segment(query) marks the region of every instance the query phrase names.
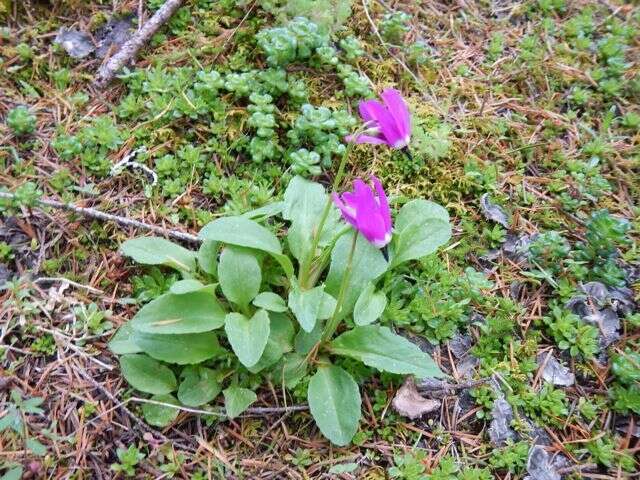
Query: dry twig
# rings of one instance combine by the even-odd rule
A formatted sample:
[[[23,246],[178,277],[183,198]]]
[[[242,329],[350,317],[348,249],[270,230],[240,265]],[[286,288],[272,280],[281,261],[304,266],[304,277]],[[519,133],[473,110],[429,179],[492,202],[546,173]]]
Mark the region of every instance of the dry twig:
[[[105,87],[123,67],[134,59],[140,49],[173,14],[180,6],[184,0],[167,0],[143,26],[123,45],[118,52],[114,55],[104,64],[100,68],[94,83],[98,87]]]

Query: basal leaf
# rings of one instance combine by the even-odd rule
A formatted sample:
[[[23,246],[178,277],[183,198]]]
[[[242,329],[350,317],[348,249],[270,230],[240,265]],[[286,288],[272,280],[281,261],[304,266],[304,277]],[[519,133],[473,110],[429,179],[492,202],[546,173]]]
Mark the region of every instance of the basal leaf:
[[[125,378],[130,385],[140,391],[153,394],[166,394],[174,391],[177,385],[176,379],[171,369],[150,357],[142,354],[129,354],[120,357],[120,365],[122,373]]]
[[[170,293],[160,296],[143,307],[132,319],[132,325],[135,330],[149,333],[168,334],[180,334],[204,332],[219,328],[224,324],[225,313],[213,294],[206,289],[179,295]]]
[[[258,294],[262,280],[260,264],[254,252],[246,248],[231,245],[224,248],[221,254],[218,269],[218,277],[222,291],[225,296],[228,300],[245,308],[251,301]]]
[[[182,404],[192,407],[196,407],[210,402],[217,397],[221,390],[220,384],[216,381],[216,372],[208,368],[197,366],[185,367],[181,375],[183,378],[178,389],[178,398]]]
[[[147,403],[143,403],[142,410],[146,422],[152,426],[161,427],[165,427],[174,421],[177,417],[179,413],[179,409],[168,406],[167,405],[175,405],[179,407],[179,403],[171,394],[161,394],[155,395],[151,398],[152,401],[164,403],[166,405],[162,405]]]
[[[387,299],[383,292],[375,292],[375,286],[370,281],[366,286],[358,298],[354,308],[353,316],[355,324],[360,326],[370,324],[376,321],[382,314],[387,304]]]
[[[146,354],[158,360],[182,365],[199,363],[212,358],[223,351],[218,342],[216,334],[212,332],[205,332],[190,334],[153,334],[142,332],[134,332],[134,341]]]
[[[246,410],[251,404],[257,400],[257,395],[252,390],[235,386],[231,386],[224,390],[223,393],[225,400],[225,407],[228,417],[232,419],[236,417]]]
[[[444,375],[430,356],[423,352],[415,345],[408,340],[392,332],[389,328],[376,325],[359,326],[340,335],[331,342],[330,348],[333,353],[357,359],[369,366],[380,370],[398,374],[413,374],[420,378],[431,377],[443,377]]]
[[[394,267],[404,262],[421,258],[436,251],[438,247],[446,243],[451,238],[451,227],[447,211],[439,205],[422,199],[416,199],[405,204],[401,209],[394,224],[395,232],[391,246],[391,265]]]
[[[193,252],[179,245],[160,237],[139,237],[125,242],[121,245],[120,250],[123,254],[131,258],[137,262],[148,265],[165,265],[179,270],[190,271],[195,270],[195,264],[196,254]]]
[[[361,399],[357,383],[346,371],[339,367],[331,365],[321,365],[311,378],[308,388],[308,400],[311,413],[322,433],[333,443],[339,446],[347,445],[356,433],[361,415]]]
[[[387,264],[381,252],[360,235],[357,240],[352,265],[352,270],[347,288],[342,310],[340,317],[343,318],[353,311],[354,306],[360,294],[367,284],[381,276],[387,269]],[[330,269],[326,281],[326,291],[334,297],[338,297],[340,287],[347,265],[353,239],[353,232],[339,237],[332,252]]]
[[[250,320],[240,313],[232,312],[227,315],[225,321],[225,332],[234,352],[241,363],[247,367],[251,367],[258,362],[264,351],[269,337],[270,329],[270,322],[268,314],[265,310],[258,310]]]

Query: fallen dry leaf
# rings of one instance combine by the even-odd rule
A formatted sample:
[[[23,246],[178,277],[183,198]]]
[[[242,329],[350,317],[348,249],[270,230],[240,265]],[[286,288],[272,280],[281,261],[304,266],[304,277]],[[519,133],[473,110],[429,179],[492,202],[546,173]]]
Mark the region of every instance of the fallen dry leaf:
[[[405,416],[411,419],[415,419],[427,413],[437,410],[440,406],[441,402],[437,400],[429,399],[422,397],[418,392],[414,381],[412,377],[407,377],[405,381],[394,397],[392,404],[394,408],[400,415]]]

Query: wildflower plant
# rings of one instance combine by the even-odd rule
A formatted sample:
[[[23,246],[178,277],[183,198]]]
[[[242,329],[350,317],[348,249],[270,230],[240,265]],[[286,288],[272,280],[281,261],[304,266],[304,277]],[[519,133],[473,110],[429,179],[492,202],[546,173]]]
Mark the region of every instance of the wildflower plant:
[[[361,399],[357,382],[340,364],[346,359],[358,361],[379,371],[421,377],[444,376],[432,359],[411,342],[378,323],[388,299],[378,286],[383,275],[435,251],[449,240],[451,233],[448,214],[443,207],[423,199],[409,201],[393,216],[381,182],[372,177],[373,189],[362,180],[355,180],[355,191],[339,194],[351,145],[343,155],[329,195],[321,185],[296,175],[288,185],[283,200],[244,215],[216,218],[198,233],[203,245],[196,252],[160,238],[144,237],[126,241],[121,248],[122,252],[142,264],[167,267],[178,272],[183,278],[171,284],[168,291],[143,306],[130,322],[121,327],[110,343],[112,350],[119,355],[123,375],[131,386],[165,405],[200,406],[211,402],[223,391],[227,417],[239,416],[255,399],[256,375],[293,389],[304,380],[310,411],[322,433],[336,445],[347,445],[357,431],[361,413]],[[164,418],[172,422],[176,415],[161,416],[154,409],[153,420]]]

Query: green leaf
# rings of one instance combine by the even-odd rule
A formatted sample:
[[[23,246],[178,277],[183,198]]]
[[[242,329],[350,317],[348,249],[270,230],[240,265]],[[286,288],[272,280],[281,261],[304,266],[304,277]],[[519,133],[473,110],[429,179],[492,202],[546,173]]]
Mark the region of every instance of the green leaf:
[[[170,290],[171,293],[178,295],[189,293],[203,289],[205,286],[200,281],[193,279],[186,279],[175,282],[171,285]]]
[[[9,470],[1,477],[0,476],[0,480],[20,480],[22,477],[23,472],[23,468],[22,466],[18,466]]]
[[[203,241],[198,251],[197,258],[198,264],[203,271],[208,274],[213,276],[217,276],[217,265],[218,243],[213,241]]]
[[[252,303],[258,308],[262,308],[269,311],[282,313],[287,311],[287,305],[282,297],[272,292],[260,292],[254,299]]]
[[[109,348],[114,354],[119,355],[138,353],[143,350],[135,343],[133,336],[134,336],[134,330],[130,321],[120,327],[108,343]]]
[[[214,220],[205,226],[199,233],[200,239],[223,242],[227,244],[257,249],[271,254],[280,264],[288,277],[293,277],[293,266],[289,258],[282,254],[282,250],[279,242],[276,236],[267,229],[256,222],[243,217],[236,216],[234,217],[225,217]]]
[[[401,208],[394,225],[395,232],[391,246],[391,262],[392,268],[407,261],[421,258],[436,251],[438,247],[446,243],[451,238],[451,227],[448,212],[440,205],[421,199],[417,199],[407,203]]]
[[[47,454],[47,450],[45,446],[35,438],[28,438],[25,443],[28,450],[30,450],[34,455],[39,456],[44,456]]]
[[[232,419],[236,417],[246,410],[249,406],[257,400],[257,395],[251,390],[235,386],[231,386],[224,390],[223,393],[225,400],[225,408],[228,417]]]
[[[275,364],[281,358],[284,353],[289,352],[293,349],[293,340],[295,332],[293,324],[287,315],[276,313],[270,313],[270,332],[266,347],[259,361],[253,366],[248,368],[249,372],[256,373]]]
[[[279,202],[275,202],[265,205],[264,206],[242,214],[242,217],[254,220],[263,220],[270,217],[277,215],[281,213],[284,207],[284,203],[280,201]]]
[[[293,352],[284,356],[281,361],[274,370],[273,376],[276,383],[280,385],[283,381],[287,389],[292,389],[307,375],[308,363],[306,355]]]
[[[154,394],[165,394],[174,391],[177,385],[176,379],[172,371],[166,366],[161,364],[157,361],[143,354],[129,354],[120,357],[120,365],[123,376],[132,387],[143,392]]]
[[[381,276],[387,269],[387,264],[381,252],[359,234],[356,244],[352,265],[352,270],[347,287],[340,318],[344,317],[353,311],[354,306],[360,294],[367,284]],[[348,261],[354,233],[351,232],[340,237],[336,243],[331,256],[331,263],[326,282],[326,292],[337,298]]]
[[[168,406],[146,403],[142,404],[142,411],[147,423],[153,426],[160,427],[165,427],[174,421],[177,417],[179,413],[179,409]],[[179,402],[171,394],[160,394],[152,396],[151,400],[164,403],[166,404],[179,406]]]
[[[192,407],[196,407],[208,403],[217,397],[221,390],[220,386],[216,380],[216,372],[211,369],[198,366],[191,366],[185,368],[181,374],[183,378],[178,390],[178,398],[182,404]]]
[[[345,370],[337,366],[330,365],[319,367],[316,373],[311,377],[308,388],[308,400],[311,413],[314,419],[324,436],[328,438],[331,442],[339,446],[347,445],[356,433],[361,415],[361,399],[357,383]]]
[[[284,194],[284,201],[283,218],[292,222],[287,234],[287,241],[290,249],[295,258],[302,260],[307,254],[311,246],[311,237],[316,230],[328,198],[323,186],[296,175],[290,182]]]
[[[132,325],[135,330],[149,333],[168,334],[180,334],[204,332],[219,328],[224,324],[225,313],[213,294],[206,290],[202,290],[179,295],[170,293],[160,296],[143,307],[132,319]]]
[[[294,342],[295,352],[305,355],[309,353],[315,344],[319,342],[322,336],[323,322],[317,322],[312,332],[307,332],[302,329],[300,329],[296,335]]]
[[[148,355],[158,360],[181,365],[199,363],[214,357],[223,350],[219,345],[216,334],[212,332],[204,332],[192,334],[153,334],[142,332],[135,332],[134,337],[135,343]]]
[[[354,308],[354,312],[353,315],[355,324],[361,326],[370,324],[377,320],[382,314],[387,304],[387,298],[383,292],[375,292],[375,287],[373,283],[369,282],[358,298]]]
[[[324,285],[307,290],[301,290],[296,286],[290,291],[288,299],[288,305],[303,329],[307,332],[313,331],[317,321],[327,319],[332,315],[336,305],[336,300],[331,296],[324,292]]]
[[[179,270],[190,271],[195,270],[195,261],[196,257],[195,253],[183,247],[165,239],[158,237],[140,237],[123,242],[119,250],[125,255],[132,258],[136,262],[148,265],[165,265]]]
[[[431,377],[445,377],[430,356],[423,352],[415,345],[408,340],[392,332],[389,328],[375,325],[357,327],[342,334],[332,341],[330,345],[331,350],[334,354],[341,355],[357,359],[369,366],[379,370],[399,374],[413,374],[420,378]]]
[[[250,320],[240,313],[232,312],[227,315],[225,321],[225,331],[234,352],[237,356],[240,362],[247,367],[251,367],[258,362],[264,351],[269,337],[270,329],[270,323],[269,316],[265,310],[258,310]]]
[[[228,300],[245,308],[251,301],[258,294],[262,280],[260,264],[256,256],[250,249],[234,246],[227,246],[222,250],[218,267],[218,277],[222,291],[225,296]]]

